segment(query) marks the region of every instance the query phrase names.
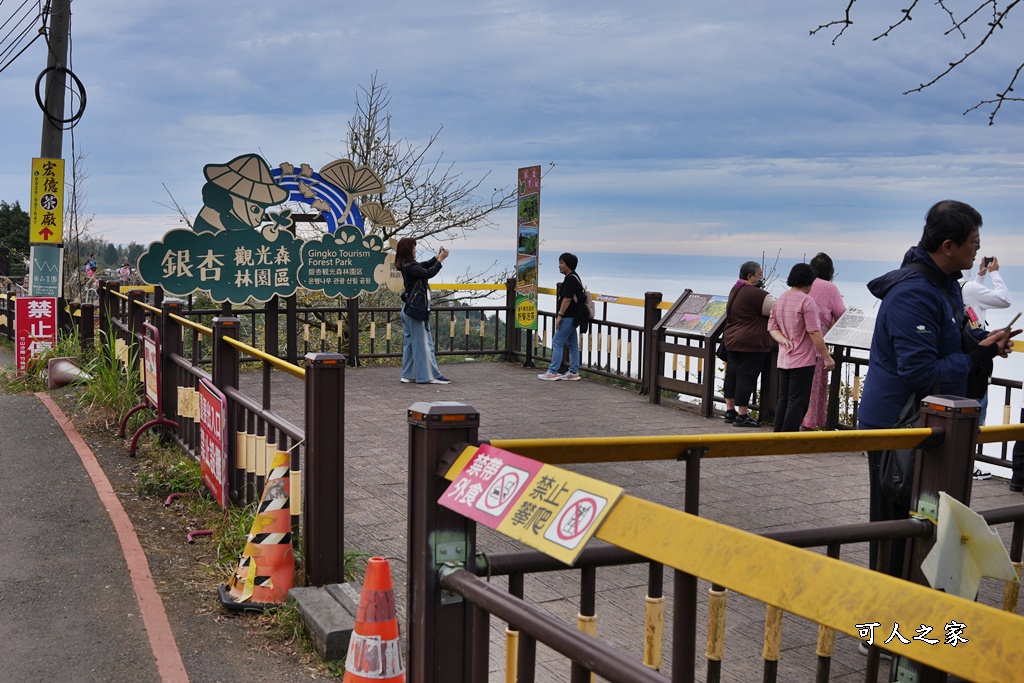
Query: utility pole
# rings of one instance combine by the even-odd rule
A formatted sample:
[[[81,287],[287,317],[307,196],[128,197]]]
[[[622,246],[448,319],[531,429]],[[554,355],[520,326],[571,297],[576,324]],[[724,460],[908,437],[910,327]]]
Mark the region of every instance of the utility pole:
[[[65,103],[67,58],[71,0],[52,0],[48,25],[49,27],[47,66],[43,96],[45,110],[43,119],[40,158],[62,158],[63,125]]]

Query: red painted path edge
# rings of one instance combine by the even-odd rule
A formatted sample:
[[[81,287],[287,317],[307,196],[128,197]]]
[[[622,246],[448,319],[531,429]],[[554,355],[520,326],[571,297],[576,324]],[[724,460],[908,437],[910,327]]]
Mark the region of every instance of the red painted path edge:
[[[94,485],[100,500],[106,508],[113,524],[123,551],[143,621],[161,680],[167,683],[187,683],[189,678],[175,640],[161,599],[153,581],[147,559],[130,520],[93,453],[70,421],[46,393],[35,393],[62,429],[79,456]]]

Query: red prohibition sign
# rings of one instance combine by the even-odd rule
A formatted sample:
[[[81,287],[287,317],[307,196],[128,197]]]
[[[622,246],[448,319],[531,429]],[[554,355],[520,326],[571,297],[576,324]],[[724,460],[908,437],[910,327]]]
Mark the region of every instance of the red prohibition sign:
[[[499,509],[509,501],[519,486],[520,480],[518,475],[514,472],[507,472],[494,483],[484,501],[484,505],[491,509]],[[496,499],[492,505],[492,498]]]
[[[562,516],[562,521],[555,530],[560,539],[567,541],[572,540],[583,534],[589,527],[594,517],[593,513],[597,508],[597,501],[592,498],[581,498],[565,510]]]

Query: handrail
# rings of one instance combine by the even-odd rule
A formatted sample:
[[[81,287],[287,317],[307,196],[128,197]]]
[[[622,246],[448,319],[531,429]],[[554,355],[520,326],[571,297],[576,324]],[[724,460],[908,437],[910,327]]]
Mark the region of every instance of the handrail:
[[[610,511],[596,535],[599,539],[788,612],[861,640],[856,624],[871,622],[925,624],[941,630],[952,618],[967,626],[966,636],[980,647],[926,647],[921,643],[890,642],[885,648],[892,652],[979,683],[998,683],[1019,678],[1020,661],[1016,645],[1024,636],[1024,620],[1020,616],[792,546],[625,494]]]
[[[903,429],[850,430],[828,432],[705,434],[627,437],[554,438],[548,439],[498,439],[487,441],[493,446],[552,465],[578,463],[616,462],[683,459],[692,450],[701,451],[704,458],[849,452],[898,448],[915,448],[931,436],[944,436],[941,428],[916,427]]]
[[[228,337],[224,337],[224,341],[239,350],[247,353],[270,364],[275,367],[291,375],[300,379],[305,379],[305,369],[259,350],[234,338]]]
[[[142,301],[137,301],[136,305],[156,315],[162,315],[162,310],[158,308],[148,304]]]
[[[170,318],[183,325],[208,336],[213,336],[213,329],[173,313],[171,313]]]
[[[429,288],[436,290],[473,290],[496,291],[504,291],[508,287],[504,284],[493,284],[483,283],[479,284],[469,283],[453,283],[449,284],[441,283],[429,283]]]
[[[457,593],[504,621],[515,624],[517,629],[531,636],[556,651],[583,665],[587,670],[609,680],[627,680],[639,683],[663,683],[667,680],[660,674],[610,648],[600,640],[569,626],[543,610],[519,599],[463,569],[444,566],[439,573],[439,581],[442,587]]]
[[[985,425],[980,427],[977,442],[978,444],[1014,441],[1024,441],[1024,424],[1006,424],[1002,425]]]
[[[125,294],[124,294],[119,291],[112,289],[108,289],[109,294],[113,296],[121,299],[127,301],[129,297]]]

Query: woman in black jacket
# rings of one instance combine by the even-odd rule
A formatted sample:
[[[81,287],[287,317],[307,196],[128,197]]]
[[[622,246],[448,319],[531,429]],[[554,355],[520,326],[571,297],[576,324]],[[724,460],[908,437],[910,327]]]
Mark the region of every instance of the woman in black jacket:
[[[408,315],[406,309],[410,295],[418,288],[426,289],[426,307],[429,312],[429,289],[426,281],[436,275],[442,269],[442,262],[448,257],[449,251],[442,246],[436,257],[421,263],[416,261],[416,240],[412,238],[402,238],[397,244],[395,266],[402,272],[407,303],[402,307],[401,314],[403,325],[403,362],[401,376],[401,383],[436,384],[450,384],[449,380],[442,375],[437,365],[432,334],[430,328],[428,315],[426,320],[419,320]]]

